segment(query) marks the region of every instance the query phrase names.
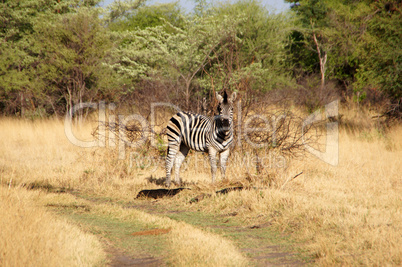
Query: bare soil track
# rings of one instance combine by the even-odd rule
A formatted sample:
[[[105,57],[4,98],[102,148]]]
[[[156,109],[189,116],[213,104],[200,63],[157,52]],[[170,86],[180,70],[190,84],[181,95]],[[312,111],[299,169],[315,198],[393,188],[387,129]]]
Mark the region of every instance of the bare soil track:
[[[143,255],[127,255],[127,253],[123,251],[121,251],[113,247],[111,247],[106,250],[110,261],[109,262],[109,266],[113,267],[128,266],[145,266],[150,267],[163,266],[163,259],[156,258],[148,255],[149,256]]]
[[[171,219],[189,224],[203,230],[212,232],[232,241],[249,260],[251,266],[296,266],[305,265],[308,260],[301,258],[304,256],[297,252],[297,246],[284,236],[272,230],[269,222],[257,225],[249,225],[236,218],[237,212],[223,215],[209,214],[194,210],[190,211],[180,206],[171,206],[167,204],[166,197],[154,199],[153,196],[136,198],[129,202],[115,202],[108,198],[102,198],[80,193],[79,191],[68,191],[63,193],[73,194],[77,199],[85,199],[94,205],[111,202],[125,209],[134,209],[154,215]],[[98,216],[91,213],[91,205],[83,207],[61,206],[48,205],[48,207],[76,222],[86,230],[98,236],[104,242],[108,256],[109,266],[154,266],[175,265],[169,259],[167,253],[168,249],[164,243],[165,234],[171,229],[150,229],[146,226],[120,223],[117,219]],[[228,193],[232,190],[224,190],[223,194]],[[138,243],[136,246],[131,243]]]
[[[234,241],[241,251],[249,257],[250,261],[253,266],[301,266],[307,263],[294,251],[292,251],[286,238],[270,230],[270,223],[266,223],[259,225],[244,226],[232,219],[238,214],[227,214],[224,216],[219,216],[198,212],[174,209],[166,207],[161,201],[138,200],[132,202],[126,207],[137,209],[160,216],[165,216],[178,221],[183,221],[201,228],[210,230]]]

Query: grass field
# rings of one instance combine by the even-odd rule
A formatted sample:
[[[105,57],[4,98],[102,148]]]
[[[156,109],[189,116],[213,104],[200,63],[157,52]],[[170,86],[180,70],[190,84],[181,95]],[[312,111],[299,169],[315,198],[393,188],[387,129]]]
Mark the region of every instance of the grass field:
[[[39,204],[40,199],[44,196],[39,192],[29,192],[20,188],[14,188],[0,187],[0,196],[1,200],[0,207],[1,212],[0,225],[0,266],[7,266],[89,266],[100,265],[106,262],[105,253],[99,240],[94,236],[84,232],[78,227],[69,223],[66,219],[60,217],[56,217]]]
[[[126,160],[119,160],[116,148],[81,148],[73,145],[65,136],[63,122],[56,120],[32,121],[2,118],[0,124],[2,131],[0,135],[0,213],[7,215],[0,218],[0,262],[2,266],[51,265],[56,262],[62,265],[98,265],[107,264],[105,239],[109,238],[111,230],[104,230],[102,220],[127,221],[129,226],[120,226],[142,229],[171,229],[162,238],[167,245],[158,251],[167,263],[183,266],[208,260],[209,265],[248,265],[253,264],[235,237],[197,225],[197,217],[189,218],[151,214],[141,209],[127,209],[122,207],[135,204],[133,199],[141,189],[162,188],[164,174],[163,161],[154,153],[145,148],[127,150]],[[281,165],[270,164],[257,175],[252,166],[238,164],[233,160],[228,169],[229,182],[220,181],[211,186],[208,162],[204,167],[204,155],[192,153],[182,169],[182,178],[191,189],[171,198],[165,198],[150,205],[213,216],[225,216],[232,213],[230,220],[238,226],[246,228],[255,225],[269,225],[269,229],[285,236],[315,265],[402,265],[402,165],[402,127],[397,126],[384,133],[370,128],[356,130],[340,128],[339,143],[339,166],[331,166],[308,154],[301,158],[288,159]],[[239,184],[252,188],[217,196],[213,192],[218,189]],[[75,129],[75,134],[84,140],[90,140],[94,124]],[[211,195],[196,203],[190,203],[191,199],[200,194]],[[234,156],[246,159],[250,150]],[[98,198],[107,199],[107,203],[87,200]],[[101,218],[96,229],[94,217]],[[349,113],[348,117],[355,121],[354,113]],[[289,180],[300,172],[304,172],[293,180]],[[87,197],[77,198],[78,193]]]

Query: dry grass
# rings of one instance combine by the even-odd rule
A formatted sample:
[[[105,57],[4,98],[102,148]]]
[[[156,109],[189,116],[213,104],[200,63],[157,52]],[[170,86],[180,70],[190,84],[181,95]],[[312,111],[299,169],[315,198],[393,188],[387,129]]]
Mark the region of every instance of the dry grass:
[[[346,131],[341,129],[339,140],[339,166],[333,167],[311,156],[292,160],[284,159],[279,155],[265,151],[266,169],[256,174],[254,153],[246,149],[231,156],[232,162],[228,169],[228,175],[231,179],[258,188],[205,199],[196,204],[188,205],[188,200],[200,191],[211,193],[218,188],[230,185],[230,183],[218,183],[211,187],[209,164],[202,154],[193,152],[182,168],[182,179],[196,190],[181,194],[170,201],[189,209],[195,209],[222,214],[237,212],[237,217],[246,223],[267,222],[301,242],[302,248],[307,249],[319,265],[402,265],[402,167],[402,127],[397,127],[386,133],[370,130],[371,124],[348,109],[348,121],[361,120],[360,126],[354,132],[350,123]],[[0,132],[0,159],[1,181],[2,185],[25,186],[30,183],[38,182],[56,187],[71,187],[91,194],[110,197],[117,200],[131,200],[140,189],[161,187],[161,179],[147,180],[152,174],[153,178],[164,178],[163,162],[152,152],[145,148],[127,151],[126,160],[118,160],[117,149],[106,148],[85,149],[74,146],[65,139],[62,122],[55,121],[31,122],[17,120],[1,119],[0,127],[8,130]],[[163,228],[173,227],[169,235],[172,243],[177,249],[178,257],[184,260],[179,265],[186,265],[200,255],[212,255],[215,250],[224,256],[225,252],[218,248],[233,250],[234,255],[239,255],[230,243],[222,246],[222,240],[187,225],[174,224],[161,218],[140,214],[147,220],[157,220]],[[205,254],[193,255],[189,251],[200,249],[205,246]],[[302,175],[291,181],[285,181],[302,171]],[[83,128],[87,137],[92,128]],[[211,264],[217,263],[211,258]]]
[[[56,217],[48,212],[42,207],[37,205],[38,201],[44,196],[38,192],[29,192],[23,189],[13,188],[10,189],[0,186],[0,226],[0,266],[91,266],[103,264],[106,258],[101,245],[97,238],[84,232],[62,219]]]
[[[34,122],[22,120],[2,119],[0,122],[0,127],[5,130],[1,132],[0,149],[0,167],[2,171],[1,183],[8,183],[12,185],[27,184],[35,182],[44,182],[49,183],[55,186],[68,186],[76,184],[77,178],[85,168],[85,164],[81,164],[85,151],[81,152],[76,149],[65,137],[63,123],[57,120],[41,121]]]
[[[333,167],[311,156],[298,160],[290,161],[287,170],[278,171],[273,186],[264,189],[230,193],[228,196],[217,197],[211,201],[199,204],[204,210],[224,214],[237,212],[243,220],[271,222],[274,227],[288,233],[301,242],[303,247],[308,249],[319,265],[332,265],[337,264],[354,265],[358,264],[379,266],[388,265],[402,265],[402,192],[402,168],[401,164],[402,152],[402,128],[395,128],[385,137],[374,131],[355,136],[343,132],[340,136],[340,161],[338,166]],[[289,178],[301,171],[305,172],[291,182],[285,183]]]
[[[120,199],[132,199],[140,188],[151,186],[138,171],[137,167],[131,168],[129,159],[119,161],[115,152],[104,149],[86,149],[73,146],[65,137],[62,122],[56,121],[42,121],[34,123],[27,121],[3,119],[0,123],[0,128],[9,130],[1,132],[0,153],[1,183],[1,202],[10,206],[1,206],[1,213],[10,215],[0,218],[1,226],[7,226],[11,231],[1,231],[4,248],[0,246],[2,265],[12,265],[20,261],[22,266],[30,265],[49,266],[55,265],[78,266],[94,265],[91,256],[99,248],[96,239],[92,239],[75,228],[45,212],[43,206],[49,205],[53,206],[74,204],[75,205],[93,205],[81,200],[77,201],[73,196],[66,194],[41,193],[24,189],[34,186],[49,188],[73,188],[92,194],[112,197]],[[168,235],[173,253],[169,260],[176,266],[200,265],[217,266],[241,266],[246,264],[246,259],[230,241],[213,234],[204,232],[184,223],[178,223],[172,220],[150,215],[146,213],[134,210],[130,211],[110,205],[97,205],[91,212],[111,215],[122,220],[140,220],[148,224],[155,224],[172,229]],[[92,128],[83,128],[82,136],[90,137],[89,133]],[[11,192],[19,192],[13,200],[9,200]],[[26,235],[26,246],[20,245]],[[21,217],[25,218],[20,223],[14,223]],[[20,213],[12,211],[22,206]],[[87,254],[88,259],[76,252]],[[20,235],[13,235],[16,230],[20,231]],[[67,251],[70,246],[75,249]]]
[[[24,120],[0,119],[0,128],[7,130],[0,133],[0,183],[4,185],[31,187],[35,185],[39,187],[76,188],[88,190],[88,192],[104,196],[108,194],[128,198],[132,198],[133,191],[138,190],[138,185],[144,183],[144,177],[131,175],[130,159],[120,161],[116,151],[100,148],[82,148],[74,145],[66,138],[63,121],[53,120],[38,121],[34,122]],[[74,130],[79,140],[90,140],[94,138],[90,135],[95,125],[90,124]]]

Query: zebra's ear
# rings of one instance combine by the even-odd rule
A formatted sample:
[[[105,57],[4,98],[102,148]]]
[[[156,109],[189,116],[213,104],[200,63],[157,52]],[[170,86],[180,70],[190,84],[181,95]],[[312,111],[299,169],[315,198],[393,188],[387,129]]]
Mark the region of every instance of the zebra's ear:
[[[223,102],[223,98],[217,91],[216,93],[216,97],[219,103],[222,103]]]
[[[236,100],[237,94],[236,92],[233,92],[231,96],[230,100],[232,103]]]

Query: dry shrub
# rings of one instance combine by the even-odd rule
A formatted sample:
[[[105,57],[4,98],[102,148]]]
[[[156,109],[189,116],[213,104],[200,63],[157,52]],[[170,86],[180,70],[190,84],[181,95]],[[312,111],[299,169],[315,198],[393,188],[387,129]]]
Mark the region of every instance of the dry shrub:
[[[248,177],[252,180],[261,180],[263,185],[272,185],[274,177],[271,171],[280,168],[284,168],[289,157],[293,157],[303,155],[305,145],[311,145],[316,144],[321,134],[315,124],[308,124],[303,126],[304,115],[286,108],[269,105],[276,99],[265,97],[260,99],[264,104],[254,102],[254,100],[243,105],[243,100],[235,104],[234,119],[235,140],[231,149],[232,153],[229,164],[234,167],[236,171],[230,171],[229,175],[239,178]],[[127,146],[141,142],[146,136],[152,138],[146,140],[140,145],[126,150],[137,158],[142,157],[153,162],[157,172],[164,176],[163,168],[167,149],[166,124],[173,112],[168,107],[164,107],[155,114],[152,127],[147,127],[139,120],[127,121],[109,121],[101,122],[101,127],[106,130],[102,132],[98,126],[93,133],[96,138],[107,138],[101,134],[103,133],[109,136],[114,136],[117,143],[122,143],[122,136],[126,137]],[[205,154],[194,152],[190,152],[181,170],[191,170],[193,178],[202,176],[201,182],[210,175],[209,161]],[[197,179],[191,179],[188,183],[194,183]]]
[[[141,166],[136,167],[144,162],[148,167],[148,161],[138,157],[143,154],[136,152],[132,155],[133,150],[127,149],[125,160],[119,159],[118,146],[104,148],[100,147],[94,148],[85,148],[77,146],[70,142],[65,135],[63,121],[55,120],[30,121],[15,119],[1,119],[0,127],[8,130],[0,132],[0,166],[2,173],[0,184],[15,187],[20,186],[35,189],[44,189],[52,191],[69,190],[78,188],[89,193],[105,196],[105,195],[132,198],[146,181],[146,176],[140,176]],[[74,127],[74,132],[78,139],[88,141],[95,139],[91,134],[96,124],[89,122],[80,126]]]
[[[306,77],[306,78],[300,82],[300,86],[296,89],[292,89],[293,93],[291,99],[295,104],[306,108],[309,113],[313,112],[319,108],[321,108],[325,105],[335,100],[339,100],[341,98],[340,89],[336,86],[335,82],[330,81],[326,83],[322,89],[321,86],[321,81],[315,76]]]
[[[212,98],[215,97],[203,92],[202,88],[197,87],[190,89],[195,93],[191,93],[190,102],[191,103],[188,107],[184,105],[185,91],[185,85],[179,81],[169,79],[159,76],[152,76],[138,82],[135,89],[127,92],[125,96],[118,100],[118,112],[124,114],[139,114],[148,119],[151,112],[151,107],[153,103],[170,103],[175,105],[184,110],[192,112],[201,113],[212,101],[206,101],[207,98]]]

